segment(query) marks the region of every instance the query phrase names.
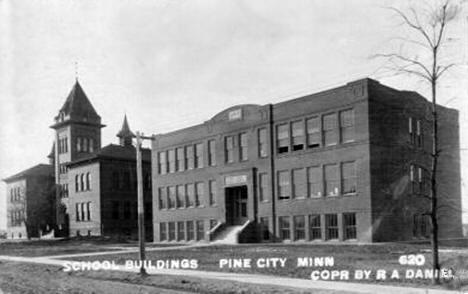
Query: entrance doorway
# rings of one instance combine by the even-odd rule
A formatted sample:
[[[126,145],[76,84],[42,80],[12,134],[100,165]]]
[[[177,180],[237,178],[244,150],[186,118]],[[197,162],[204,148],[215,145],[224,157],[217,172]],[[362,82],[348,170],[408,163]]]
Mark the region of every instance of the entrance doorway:
[[[247,221],[247,201],[248,197],[247,186],[238,186],[232,187],[225,188],[225,193],[226,215],[226,225],[241,225]]]

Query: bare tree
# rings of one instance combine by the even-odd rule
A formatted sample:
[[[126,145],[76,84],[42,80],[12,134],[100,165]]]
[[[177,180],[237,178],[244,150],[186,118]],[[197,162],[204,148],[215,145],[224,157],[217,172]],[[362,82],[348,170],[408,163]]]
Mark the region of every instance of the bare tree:
[[[438,222],[438,199],[437,180],[436,176],[438,167],[438,160],[441,151],[439,147],[437,101],[437,88],[439,84],[439,79],[451,68],[456,65],[456,62],[445,62],[441,57],[442,53],[450,39],[447,35],[447,28],[456,18],[460,11],[460,4],[450,0],[442,0],[445,2],[437,3],[433,6],[426,3],[419,11],[413,7],[409,8],[408,13],[393,7],[388,8],[401,20],[403,25],[411,32],[413,37],[401,37],[395,38],[401,43],[400,51],[375,55],[375,57],[385,58],[390,66],[385,67],[392,72],[398,74],[407,74],[418,78],[428,83],[431,89],[431,113],[432,145],[431,156],[432,160],[430,174],[430,210],[428,214],[430,217],[432,226],[431,235],[431,239],[433,266],[433,270],[438,273],[440,269],[439,257]],[[416,46],[420,48],[427,54],[426,57],[420,58],[416,55],[411,56],[402,50],[404,45]],[[433,282],[440,283],[439,276],[437,275]]]

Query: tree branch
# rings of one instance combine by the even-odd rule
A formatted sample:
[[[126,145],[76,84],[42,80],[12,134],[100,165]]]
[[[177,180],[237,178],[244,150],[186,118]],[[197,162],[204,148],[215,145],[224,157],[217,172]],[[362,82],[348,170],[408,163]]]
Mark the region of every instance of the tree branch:
[[[404,20],[407,25],[421,33],[428,42],[432,48],[434,46],[432,41],[425,30],[419,25],[412,22],[409,19],[404,13],[397,9],[393,7],[389,7],[389,9],[394,11],[395,12]]]
[[[409,58],[403,56],[398,54],[392,53],[388,54],[377,54],[374,56],[379,57],[392,58],[396,58],[412,64],[415,65],[416,65],[423,69],[430,79],[431,75],[432,76],[430,72],[426,66],[420,62],[416,60]]]
[[[438,68],[436,72],[436,79],[437,79],[441,76],[442,76],[443,73],[450,68],[456,65],[455,63],[451,63],[451,64],[444,66],[442,66],[438,67]]]

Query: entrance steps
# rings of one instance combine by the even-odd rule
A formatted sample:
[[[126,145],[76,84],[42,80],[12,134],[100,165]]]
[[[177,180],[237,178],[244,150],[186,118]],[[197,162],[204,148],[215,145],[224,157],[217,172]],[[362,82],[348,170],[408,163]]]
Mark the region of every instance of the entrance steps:
[[[232,226],[228,226],[224,227],[222,231],[220,231],[216,238],[212,243],[215,244],[238,244],[239,242],[239,235],[244,228],[244,225],[234,225]]]

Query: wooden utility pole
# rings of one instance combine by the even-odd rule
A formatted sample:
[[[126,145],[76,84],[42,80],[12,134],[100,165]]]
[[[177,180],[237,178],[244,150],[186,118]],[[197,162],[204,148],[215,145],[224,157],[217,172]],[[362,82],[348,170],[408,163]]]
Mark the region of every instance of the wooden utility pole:
[[[143,187],[142,164],[142,157],[141,152],[142,140],[145,139],[153,140],[153,137],[146,137],[141,133],[136,131],[136,141],[137,179],[137,188],[138,210],[138,222],[139,244],[139,255],[142,265],[140,269],[140,275],[146,275],[145,262],[146,259],[145,254],[145,235],[144,202]]]
[[[142,169],[141,146],[142,142],[141,141],[142,139],[139,132],[136,132],[136,149],[137,171],[137,184],[138,218],[139,245],[139,250],[140,260],[142,263],[140,270],[141,275],[146,275],[146,272],[144,264],[145,262],[145,235],[144,212],[144,205],[143,188]]]

